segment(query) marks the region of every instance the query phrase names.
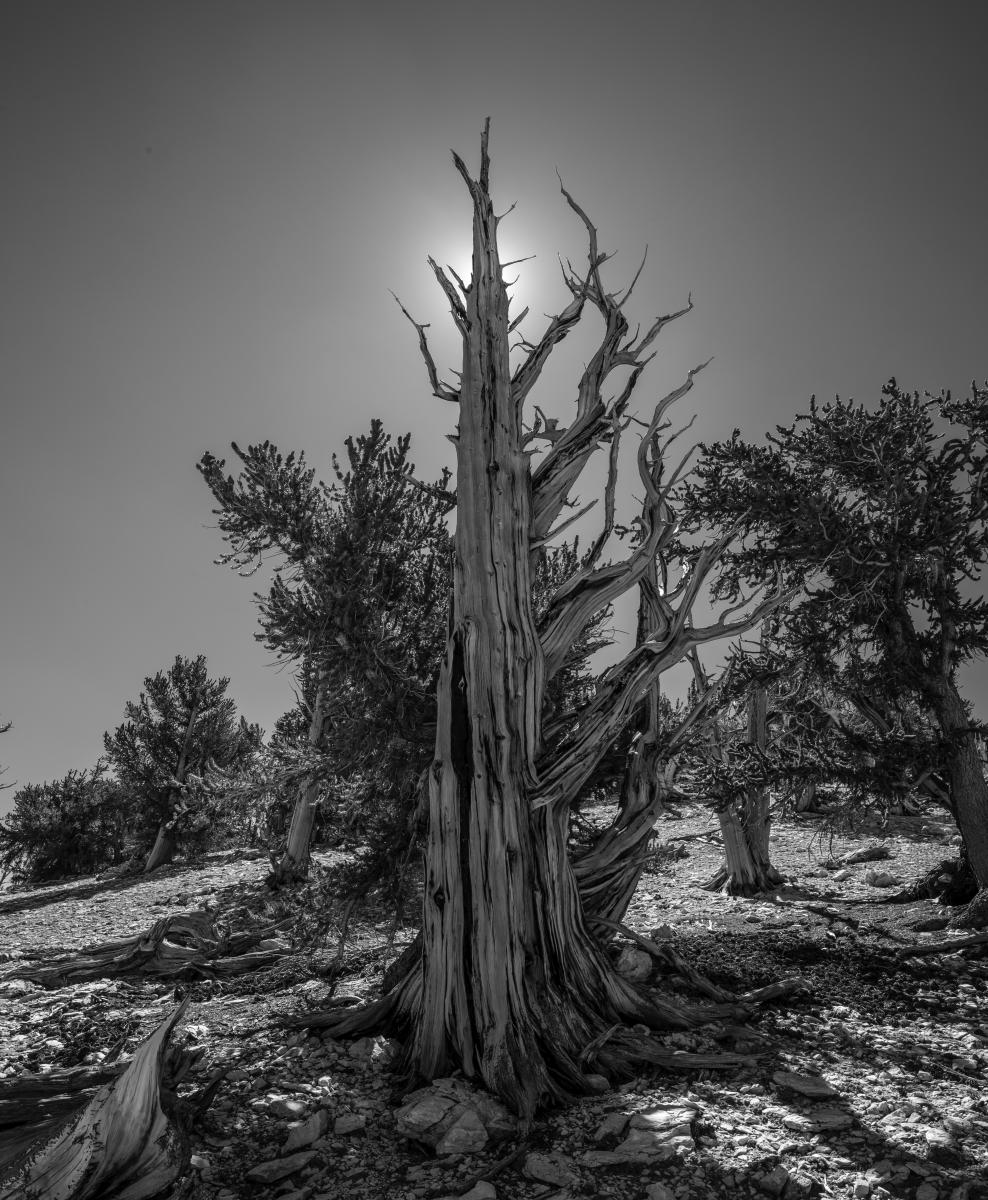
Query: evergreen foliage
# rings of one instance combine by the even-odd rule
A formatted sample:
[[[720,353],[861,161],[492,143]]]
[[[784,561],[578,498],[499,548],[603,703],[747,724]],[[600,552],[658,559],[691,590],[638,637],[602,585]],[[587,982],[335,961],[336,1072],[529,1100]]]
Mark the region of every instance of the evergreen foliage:
[[[733,528],[737,533],[717,586],[728,600],[780,573],[787,584],[809,583],[784,617],[785,654],[818,682],[823,699],[803,695],[802,720],[821,724],[848,773],[874,794],[896,795],[915,786],[935,787],[958,820],[966,843],[979,842],[975,870],[988,877],[988,796],[973,749],[980,726],[958,691],[957,672],[960,665],[988,654],[988,601],[978,586],[988,554],[988,391],[974,388],[969,399],[906,393],[891,379],[874,409],[839,400],[819,406],[813,398],[808,412],[758,446],[743,441],[737,430],[729,440],[706,447],[694,478],[683,490],[691,527]]]
[[[61,780],[23,786],[15,793],[12,811],[0,824],[0,878],[11,874],[15,885],[35,885],[51,879],[73,875],[94,873],[119,863],[125,857],[132,806],[123,788],[106,774],[106,764],[102,760],[91,770],[71,771]]]
[[[235,701],[226,695],[229,678],[209,679],[205,655],[193,658],[177,655],[171,667],[146,678],[138,700],[125,703],[125,722],[103,736],[106,757],[133,809],[135,837],[140,844],[148,844],[162,825],[175,833],[176,839],[189,847],[219,836],[225,826],[224,812],[212,806],[206,794],[196,786],[210,769],[234,769],[250,761],[261,743],[261,729],[238,716]]]
[[[345,464],[333,456],[333,484],[319,482],[302,453],[284,456],[270,443],[234,450],[242,466],[238,477],[225,474],[225,463],[206,453],[198,465],[218,505],[219,528],[231,549],[218,559],[249,576],[268,558],[274,575],[267,594],[255,594],[261,628],[257,639],[297,670],[298,704],[278,721],[269,745],[264,779],[268,794],[276,797],[268,818],[273,831],[284,828],[300,779],[317,772],[322,794],[316,837],[350,839],[363,845],[356,865],[341,872],[334,886],[349,894],[375,884],[398,890],[422,820],[421,786],[435,749],[436,685],[447,639],[453,543],[445,520],[456,504],[447,472],[431,484],[418,481],[410,457],[410,435],[393,438],[376,419],[367,434],[347,439]],[[562,732],[593,690],[585,659],[607,643],[604,612],[590,622],[546,698]],[[576,543],[541,550],[537,562],[537,607],[545,612],[556,591],[582,565]],[[310,722],[318,688],[323,688],[323,733],[317,747],[309,744]]]

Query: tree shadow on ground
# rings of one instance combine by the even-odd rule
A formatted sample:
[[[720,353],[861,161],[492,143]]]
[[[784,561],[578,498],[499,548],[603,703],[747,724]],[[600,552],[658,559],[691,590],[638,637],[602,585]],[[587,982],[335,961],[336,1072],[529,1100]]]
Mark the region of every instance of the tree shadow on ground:
[[[174,877],[185,876],[223,865],[224,858],[220,856],[209,856],[204,858],[182,859],[161,867],[148,874],[141,873],[109,877],[85,877],[77,881],[63,881],[28,891],[12,893],[0,901],[0,915],[29,911],[68,900],[84,901],[101,894],[121,893],[142,885],[157,883]],[[259,852],[240,857],[258,858],[264,856],[264,851]],[[183,892],[195,889],[185,886]],[[231,864],[238,860],[230,859]]]

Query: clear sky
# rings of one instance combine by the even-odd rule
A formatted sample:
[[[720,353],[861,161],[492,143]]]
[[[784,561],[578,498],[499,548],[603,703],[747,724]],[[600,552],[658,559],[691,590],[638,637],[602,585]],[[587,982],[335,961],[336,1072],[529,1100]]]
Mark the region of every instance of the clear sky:
[[[457,348],[425,255],[462,265],[469,238],[469,201],[449,159],[452,146],[475,168],[483,118],[491,116],[495,207],[519,206],[504,223],[503,256],[539,255],[519,268],[518,301],[539,314],[565,305],[555,253],[583,261],[583,232],[559,197],[555,168],[597,223],[618,285],[650,248],[632,312],[645,321],[694,297],[696,311],[663,334],[660,356],[638,386],[641,412],[694,362],[716,355],[686,402],[707,441],[740,426],[751,438],[806,407],[810,393],[874,400],[890,374],[910,388],[963,390],[988,373],[988,309],[982,5],[967,3],[643,2],[397,3],[7,0],[0,8],[0,344],[3,464],[0,473],[0,717],[15,724],[0,740],[5,783],[39,782],[91,764],[145,678],[183,654],[205,653],[247,716],[268,728],[292,700],[291,680],[254,640],[253,584],[212,563],[222,548],[195,465],[202,452],[269,438],[328,472],[329,454],[378,414],[396,433],[410,429],[421,476],[450,463],[454,409],[429,396],[413,336],[387,289],[433,327],[437,359],[457,365]],[[589,342],[575,337],[562,348],[542,398],[566,401]],[[968,691],[988,710],[988,685],[969,672]]]

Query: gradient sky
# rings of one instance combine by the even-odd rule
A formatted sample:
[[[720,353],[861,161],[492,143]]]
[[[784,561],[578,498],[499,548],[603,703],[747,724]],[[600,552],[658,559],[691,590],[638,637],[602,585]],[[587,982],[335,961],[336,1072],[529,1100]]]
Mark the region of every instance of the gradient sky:
[[[965,390],[988,373],[988,260],[982,6],[968,3],[583,3],[366,3],[8,0],[0,8],[0,120],[4,182],[0,192],[0,342],[3,465],[0,482],[0,716],[15,725],[0,741],[5,782],[25,785],[91,765],[144,679],[182,654],[205,653],[248,718],[269,727],[292,702],[291,679],[255,641],[254,584],[212,563],[222,547],[195,464],[202,453],[270,438],[284,450],[299,448],[327,475],[330,453],[379,414],[396,433],[409,429],[422,477],[451,462],[454,409],[429,395],[414,338],[387,289],[432,326],[437,360],[458,366],[457,345],[425,255],[462,266],[469,241],[470,203],[449,159],[452,146],[476,169],[481,123],[490,114],[495,207],[519,206],[503,225],[502,257],[540,256],[522,267],[516,295],[538,315],[565,305],[555,253],[584,261],[583,231],[559,197],[555,167],[598,225],[616,288],[650,249],[631,313],[645,321],[694,297],[696,311],[664,333],[658,358],[638,386],[641,413],[693,363],[716,356],[681,409],[707,441],[740,426],[752,439],[806,407],[810,393],[874,400],[891,374],[908,388]],[[572,337],[548,372],[541,400],[565,405],[591,341]],[[988,686],[971,671],[965,681],[985,715]]]

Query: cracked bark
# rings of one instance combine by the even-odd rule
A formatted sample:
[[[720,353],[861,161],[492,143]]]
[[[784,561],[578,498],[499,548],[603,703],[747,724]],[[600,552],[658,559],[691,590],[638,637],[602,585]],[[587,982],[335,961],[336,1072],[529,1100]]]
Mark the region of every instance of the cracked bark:
[[[563,743],[543,753],[540,721],[546,683],[596,611],[640,580],[673,528],[660,468],[648,455],[668,406],[690,389],[697,370],[656,406],[637,465],[646,494],[642,546],[627,561],[598,569],[592,560],[558,594],[540,636],[532,609],[532,551],[551,533],[577,475],[597,447],[616,436],[625,407],[647,360],[644,352],[670,317],[658,319],[641,338],[630,337],[620,303],[602,287],[596,230],[566,190],[562,194],[586,226],[590,248],[586,276],[563,269],[573,300],[513,374],[510,369],[508,299],[497,251],[485,126],[478,179],[453,155],[473,205],[473,275],[468,286],[459,282],[464,301],[435,266],[464,342],[458,401],[455,561],[451,630],[439,684],[436,750],[430,776],[421,954],[381,1000],[357,1012],[310,1014],[294,1024],[331,1029],[337,1035],[386,1030],[405,1039],[399,1066],[408,1077],[431,1079],[457,1070],[497,1094],[529,1121],[538,1107],[598,1090],[593,1073],[624,1079],[643,1063],[667,1066],[732,1066],[737,1056],[679,1056],[639,1029],[681,1029],[724,1016],[727,1006],[690,1007],[641,994],[617,974],[589,924],[568,849],[568,808],[659,674],[700,642],[748,629],[783,597],[766,598],[742,619],[694,629],[688,612],[721,550],[716,543],[702,552],[662,626],[601,679],[596,695]],[[522,420],[522,403],[548,357],[588,304],[597,309],[606,325],[600,347],[579,381],[576,419],[566,429],[542,428],[551,445],[534,475]],[[617,366],[631,371],[615,400],[600,398],[607,377]],[[414,322],[433,391],[441,394],[419,324]]]

